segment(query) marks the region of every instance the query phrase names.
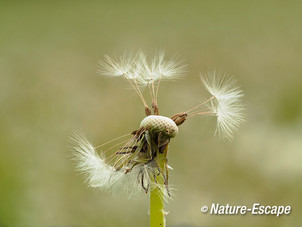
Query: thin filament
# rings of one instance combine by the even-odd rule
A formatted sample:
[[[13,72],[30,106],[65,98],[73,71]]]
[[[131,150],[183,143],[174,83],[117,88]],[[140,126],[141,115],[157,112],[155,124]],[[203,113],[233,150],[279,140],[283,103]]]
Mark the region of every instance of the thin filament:
[[[125,140],[111,147],[102,153],[105,153],[114,148],[126,142],[127,141],[129,141],[127,140],[129,139]]]
[[[119,158],[115,160],[114,165],[114,166],[118,166],[123,164],[124,165],[123,163],[125,163],[125,159],[126,160],[134,154],[128,153],[130,154],[124,154],[118,157]],[[131,140],[127,142],[124,147],[128,146],[129,147],[133,147],[137,144],[135,140]],[[114,153],[111,158],[110,160],[111,162],[113,158],[117,156],[117,155],[118,154]]]
[[[126,142],[122,148],[128,147],[132,147],[136,145],[137,142],[135,141],[135,137],[131,138],[131,139],[127,141],[123,141],[122,143]],[[111,162],[114,157],[116,157],[117,154],[115,152],[107,158],[108,162]],[[117,146],[121,144],[120,142]]]
[[[139,87],[136,80],[135,81],[135,77],[134,80],[136,87],[139,92],[146,108],[147,107],[149,106],[147,105],[143,95],[139,88]]]
[[[155,104],[155,92],[154,85],[154,81],[152,78],[152,88],[153,96],[153,100],[152,100]]]
[[[153,102],[153,98],[152,91],[150,84],[148,83],[149,92],[151,97],[152,102]]]
[[[202,112],[206,111],[210,111],[214,112],[212,111],[213,109],[209,107],[204,107],[206,106],[203,107],[192,112],[188,113],[188,115],[191,115],[199,113],[202,111]]]
[[[121,138],[131,135],[131,134],[128,133],[128,134],[123,135],[119,137],[113,139],[103,144],[99,145],[93,148],[95,149],[99,148],[110,143],[115,141]]]
[[[188,113],[198,108],[199,107],[204,105],[213,99],[217,97],[213,96],[212,97],[202,103],[187,111],[186,112]]]
[[[126,147],[129,147],[129,149],[133,147],[138,144],[137,138],[138,138],[146,131],[144,130],[143,130],[138,137],[134,137],[129,140],[122,148],[122,149]],[[115,161],[114,166],[116,166],[120,165],[133,155],[134,154],[130,153],[128,154],[124,154],[122,155]],[[109,160],[108,161],[110,162],[118,155],[115,153],[113,154],[109,157],[108,158]]]
[[[146,101],[145,101],[143,96],[139,89],[138,88],[136,80],[134,79],[135,82],[137,87],[135,87],[131,81],[130,82],[130,78],[129,80],[125,75],[126,74],[123,74],[126,79],[127,79],[130,84],[134,89],[142,101],[145,107],[149,105],[146,104]]]
[[[215,116],[217,116],[217,114],[210,111],[206,112],[201,112],[193,114],[190,114],[188,117],[188,118],[193,116],[200,115]]]
[[[161,81],[162,75],[161,73],[161,77],[160,75],[157,85],[156,91],[156,95],[155,102],[157,106],[158,95],[159,87]]]

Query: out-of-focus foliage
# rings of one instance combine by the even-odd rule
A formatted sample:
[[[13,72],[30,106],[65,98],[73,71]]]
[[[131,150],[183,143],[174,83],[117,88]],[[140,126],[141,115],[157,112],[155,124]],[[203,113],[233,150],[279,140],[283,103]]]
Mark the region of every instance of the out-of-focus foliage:
[[[96,69],[97,61],[106,54],[112,55],[141,48],[151,55],[155,50],[166,49],[167,55],[180,54],[189,65],[188,77],[175,82],[163,82],[159,95],[160,113],[169,117],[196,104],[203,95],[198,73],[216,68],[232,73],[245,92],[247,121],[232,142],[222,141],[213,136],[214,130],[212,122],[201,118],[190,119],[181,126],[179,135],[172,141],[169,154],[169,164],[174,167],[170,179],[176,189],[174,199],[167,208],[170,213],[167,218],[169,226],[298,226],[301,222],[302,160],[302,115],[301,62],[302,56],[301,1],[154,1],[150,2],[124,1],[38,1],[28,2],[1,1],[0,6],[0,168],[0,226],[147,226],[148,220],[147,198],[135,201],[115,197],[86,187],[81,176],[74,171],[68,138],[74,130],[82,129],[97,145],[138,128],[140,122],[144,115],[144,109],[138,98],[124,81],[97,76]],[[214,216],[201,214],[200,207],[214,203],[249,206],[257,202],[267,205],[292,205],[292,214],[278,218],[271,216]]]

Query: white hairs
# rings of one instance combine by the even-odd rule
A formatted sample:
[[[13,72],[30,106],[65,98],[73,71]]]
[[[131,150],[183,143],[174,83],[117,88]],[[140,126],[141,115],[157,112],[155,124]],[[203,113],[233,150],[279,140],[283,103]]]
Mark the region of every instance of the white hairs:
[[[109,191],[113,194],[119,196],[126,195],[130,198],[136,198],[145,193],[145,190],[143,190],[142,185],[143,183],[145,188],[150,188],[149,191],[153,187],[162,187],[161,185],[157,184],[151,180],[155,169],[152,165],[138,165],[133,168],[129,173],[125,173],[125,168],[118,170],[106,163],[105,158],[97,154],[95,149],[92,144],[88,141],[83,133],[76,132],[71,139],[77,144],[74,148],[75,152],[74,153],[76,164],[77,170],[84,174],[87,182],[90,187],[99,188],[105,191]],[[163,195],[165,199],[170,196],[168,196],[165,191]]]
[[[226,138],[231,140],[233,138],[233,134],[244,120],[243,107],[241,103],[241,98],[243,97],[243,93],[241,89],[236,85],[236,81],[231,77],[230,77],[225,74],[221,76],[214,72],[210,74],[201,75],[201,79],[205,87],[209,93],[213,95],[214,99],[210,103],[210,107],[217,116],[217,128],[216,130],[221,138]]]
[[[148,59],[144,53],[140,49],[136,54],[129,53],[125,53],[121,56],[117,58],[112,58],[106,55],[104,61],[100,61],[100,67],[99,71],[102,75],[111,76],[123,76],[129,80],[136,80],[137,83],[143,86],[150,84],[158,80],[163,79],[175,79],[185,74],[186,70],[186,65],[183,65],[181,60],[176,56],[172,57],[169,59],[165,59],[165,52],[161,51],[151,59]]]

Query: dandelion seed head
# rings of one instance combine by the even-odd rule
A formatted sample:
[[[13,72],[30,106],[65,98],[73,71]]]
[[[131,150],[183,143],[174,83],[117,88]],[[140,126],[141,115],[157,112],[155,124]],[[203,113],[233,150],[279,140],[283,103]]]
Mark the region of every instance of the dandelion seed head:
[[[222,75],[215,72],[202,75],[201,79],[206,89],[212,96],[189,110],[174,115],[170,118],[159,115],[158,98],[159,85],[161,80],[168,80],[177,78],[186,74],[186,67],[177,55],[167,58],[164,51],[160,51],[152,57],[148,57],[140,50],[135,53],[125,53],[118,57],[113,58],[106,55],[103,61],[100,61],[100,67],[99,72],[104,75],[115,77],[121,76],[127,80],[143,102],[146,116],[140,123],[140,128],[131,133],[131,138],[115,145],[111,147],[99,155],[93,146],[82,133],[78,133],[72,138],[77,144],[74,149],[75,158],[77,162],[77,169],[85,175],[89,186],[99,188],[120,196],[126,194],[130,197],[137,197],[138,195],[145,194],[156,188],[159,189],[162,198],[166,200],[170,195],[170,190],[168,186],[169,168],[167,161],[168,146],[171,138],[175,137],[178,132],[178,126],[182,124],[189,118],[193,116],[200,115],[215,116],[217,119],[217,125],[216,132],[220,137],[225,138],[232,139],[234,133],[244,119],[241,101],[243,94],[241,90],[236,84],[235,80],[225,74]],[[142,86],[148,86],[151,100],[151,108],[150,108],[141,90]],[[106,159],[104,154],[109,151],[111,152],[116,149],[113,154],[109,155]],[[122,136],[97,147],[102,147],[102,146],[123,137]],[[118,148],[121,144],[125,145]],[[153,109],[153,115],[151,115]]]
[[[172,138],[176,136],[178,132],[178,128],[174,121],[170,118],[162,116],[156,115],[152,115],[145,117],[141,122],[140,127],[148,128],[149,130],[153,130],[159,132],[161,132],[167,135]]]

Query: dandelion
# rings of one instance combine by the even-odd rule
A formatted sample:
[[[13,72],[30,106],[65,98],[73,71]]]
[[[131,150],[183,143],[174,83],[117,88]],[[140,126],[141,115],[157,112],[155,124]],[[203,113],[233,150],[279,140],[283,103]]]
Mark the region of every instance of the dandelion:
[[[211,96],[189,110],[176,114],[169,118],[159,114],[159,108],[157,103],[159,86],[162,80],[169,80],[181,77],[186,73],[186,67],[178,57],[166,59],[163,51],[152,58],[148,58],[141,50],[134,54],[124,54],[118,58],[105,57],[104,61],[100,61],[100,67],[99,72],[104,75],[113,77],[117,76],[125,78],[133,88],[143,103],[145,110],[146,117],[142,120],[138,129],[128,134],[119,137],[99,146],[93,146],[86,138],[83,133],[76,133],[72,139],[78,144],[75,148],[75,157],[77,161],[77,169],[86,176],[89,186],[100,188],[118,195],[126,193],[131,197],[135,197],[142,192],[150,195],[150,226],[165,226],[164,201],[171,196],[169,185],[169,167],[167,161],[168,149],[170,140],[178,134],[178,127],[191,117],[200,116],[207,116],[216,118],[217,124],[216,133],[223,138],[232,139],[233,135],[243,120],[243,108],[240,102],[243,94],[233,78],[225,74],[220,76],[215,72],[201,75],[201,80],[204,86]],[[151,99],[151,106],[148,105],[141,90],[142,87],[148,87]],[[98,153],[97,149],[110,145],[115,144]]]

